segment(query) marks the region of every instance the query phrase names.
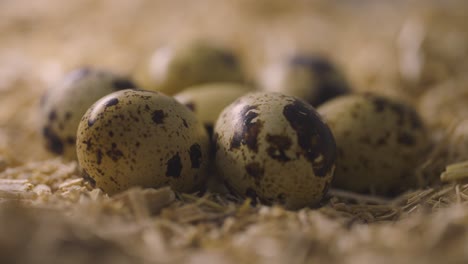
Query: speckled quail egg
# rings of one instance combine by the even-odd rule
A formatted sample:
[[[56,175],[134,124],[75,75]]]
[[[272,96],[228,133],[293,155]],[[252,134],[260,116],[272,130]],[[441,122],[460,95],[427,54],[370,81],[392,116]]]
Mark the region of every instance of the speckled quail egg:
[[[106,71],[88,68],[82,68],[73,71],[68,74],[58,83],[47,91],[41,99],[40,106],[40,114],[42,134],[45,141],[45,145],[48,150],[69,159],[76,159],[76,132],[80,121],[83,115],[92,104],[102,97],[113,92],[124,89],[135,88],[135,85],[128,79]]]
[[[206,167],[208,154],[208,136],[203,126],[189,109],[172,98],[161,93],[141,90],[123,90],[105,96],[95,103],[86,113],[80,122],[77,134],[77,150],[78,160],[86,178],[94,184],[109,194],[117,193],[133,186],[150,187],[159,187],[169,185],[175,190],[185,192],[194,191],[201,187],[206,177],[204,171]]]
[[[350,89],[342,73],[325,58],[315,55],[295,55],[285,60],[268,66],[262,73],[260,82],[263,90],[267,91],[278,92],[298,97],[305,100],[314,106],[318,106],[328,100],[337,96],[349,93]]]
[[[212,134],[214,125],[218,117],[222,110],[238,98],[252,90],[252,88],[242,84],[230,83],[225,82],[223,83],[212,83],[195,86],[188,88],[173,96],[176,100],[185,105],[194,112],[197,117],[206,127],[209,134]]]
[[[410,106],[388,98],[370,94],[358,94],[340,97],[330,101],[321,106],[318,110],[330,127],[334,135],[337,146],[337,163],[333,185],[338,188],[365,193],[372,193],[382,195],[393,195],[415,186],[419,182],[414,172],[427,151],[430,145],[427,131],[416,111]]]
[[[228,50],[200,41],[195,41],[182,45],[171,47],[164,47],[157,49],[151,59],[149,69],[151,78],[154,84],[154,89],[165,93],[171,95],[181,91],[187,87],[200,84],[214,82],[244,82],[243,73],[239,61],[235,54]]]
[[[284,95],[279,93],[255,92],[241,97],[224,109],[216,123],[215,128],[216,153],[215,160],[218,171],[225,181],[226,187],[234,193],[256,199],[268,204],[280,204],[290,209],[296,209],[308,206],[317,206],[325,194],[332,179],[335,165],[335,154],[336,148],[334,139],[328,127],[310,104],[298,98]]]

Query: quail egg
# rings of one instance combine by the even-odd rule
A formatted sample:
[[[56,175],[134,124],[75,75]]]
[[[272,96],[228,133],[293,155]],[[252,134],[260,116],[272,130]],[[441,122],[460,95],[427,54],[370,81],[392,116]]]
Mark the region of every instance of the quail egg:
[[[211,135],[213,130],[214,124],[222,110],[227,106],[238,98],[252,90],[252,88],[241,84],[231,83],[211,83],[191,87],[175,95],[174,98],[181,103],[185,105],[194,112],[197,117],[205,126],[209,134]]]
[[[414,171],[428,150],[430,143],[427,131],[416,111],[411,106],[383,97],[370,94],[357,94],[340,97],[330,101],[321,106],[318,110],[330,127],[336,140],[337,148],[337,164],[335,173],[334,186],[340,188],[358,192],[385,195],[393,195],[415,186],[419,182]]]
[[[273,64],[265,69],[262,73],[260,82],[263,90],[283,93],[289,95],[296,96],[305,100],[314,106],[317,106],[334,97],[349,93],[350,89],[342,73],[326,59],[320,56],[308,55],[295,55],[286,60],[279,63]]]
[[[159,187],[169,185],[175,190],[185,192],[194,191],[201,187],[205,179],[205,171],[208,155],[208,136],[203,126],[189,109],[172,98],[161,93],[141,90],[123,90],[105,96],[95,103],[86,113],[79,124],[77,136],[77,154],[79,163],[83,170],[85,177],[98,187],[109,194],[117,193],[133,186],[150,187]]]
[[[71,160],[76,159],[76,132],[81,118],[88,108],[95,102],[102,97],[113,92],[124,89],[135,88],[135,85],[128,79],[106,71],[88,68],[83,68],[72,71],[65,78],[48,90],[41,99],[40,106],[40,114],[42,134],[45,141],[46,148],[53,153],[60,155]]]
[[[244,78],[238,58],[230,51],[199,41],[188,43],[184,45],[173,47],[164,47],[157,49],[151,59],[149,69],[150,73],[150,77],[153,81],[156,90],[172,95],[183,90],[184,88],[195,85],[213,82],[243,82]]]
[[[278,93],[254,92],[241,97],[224,109],[216,123],[214,131],[214,139],[216,143],[216,153],[215,160],[218,171],[224,179],[226,186],[231,192],[256,199],[267,204],[280,204],[290,209],[296,209],[308,206],[317,206],[326,193],[333,176],[335,164],[335,141],[329,129],[311,105],[300,99]]]

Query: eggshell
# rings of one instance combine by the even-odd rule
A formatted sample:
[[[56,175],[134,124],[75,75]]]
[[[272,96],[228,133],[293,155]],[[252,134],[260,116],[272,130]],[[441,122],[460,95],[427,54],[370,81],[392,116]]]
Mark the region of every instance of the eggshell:
[[[224,179],[227,187],[234,193],[260,200],[267,204],[280,204],[290,209],[296,209],[308,206],[317,206],[326,193],[333,176],[335,157],[335,142],[329,129],[311,105],[300,99],[278,93],[254,92],[241,97],[226,108],[221,114],[215,125],[216,157],[216,164],[219,172]]]
[[[304,55],[298,54],[279,62],[267,66],[262,73],[260,81],[263,91],[279,92],[287,95],[296,96],[307,101],[315,107],[335,97],[352,92],[343,74],[329,61],[321,56],[313,55]]]
[[[420,164],[429,148],[430,142],[427,131],[421,119],[415,110],[410,106],[388,98],[370,94],[358,94],[340,97],[326,103],[317,109],[329,125],[336,139],[338,153],[334,184],[335,187],[363,193],[372,193],[382,195],[391,195],[399,193],[417,185],[418,179],[414,171]]]
[[[133,186],[152,187],[159,187],[169,185],[175,190],[185,192],[195,191],[201,188],[206,177],[205,172],[208,156],[208,139],[205,129],[190,110],[172,98],[161,93],[137,90],[123,90],[104,97],[94,104],[83,117],[78,128],[77,141],[77,149],[78,159],[87,179],[106,192],[112,194],[125,190]]]
[[[244,82],[244,75],[239,60],[233,52],[202,41],[196,41],[173,46],[165,46],[157,49],[151,58],[149,69],[149,74],[154,86],[153,89],[171,95],[175,94],[190,86],[206,83],[215,82]]]
[[[238,98],[252,90],[252,88],[241,84],[223,82],[225,83],[213,83],[195,86],[193,86],[173,96],[175,99],[186,106],[194,112],[197,117],[205,126],[209,132],[212,132],[215,123],[222,110]]]

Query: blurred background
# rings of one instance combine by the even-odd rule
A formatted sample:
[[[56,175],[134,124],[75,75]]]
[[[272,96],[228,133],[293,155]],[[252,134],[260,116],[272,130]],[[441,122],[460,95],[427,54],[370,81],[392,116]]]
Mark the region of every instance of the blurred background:
[[[148,79],[148,64],[152,53],[159,47],[199,39],[206,39],[227,47],[238,53],[250,79],[255,82],[260,71],[268,64],[296,52],[309,52],[325,56],[340,68],[356,91],[372,91],[401,98],[417,104],[425,92],[435,87],[446,86],[468,88],[463,80],[468,68],[468,2],[461,0],[437,1],[369,1],[255,0],[234,0],[228,1],[206,0],[193,1],[105,0],[75,0],[71,1],[51,0],[0,0],[0,153],[18,162],[49,158],[40,144],[33,144],[37,139],[36,121],[37,104],[42,93],[70,70],[83,66],[94,66],[111,70],[131,77],[144,88],[151,85]],[[429,100],[424,109],[430,114],[436,104]]]

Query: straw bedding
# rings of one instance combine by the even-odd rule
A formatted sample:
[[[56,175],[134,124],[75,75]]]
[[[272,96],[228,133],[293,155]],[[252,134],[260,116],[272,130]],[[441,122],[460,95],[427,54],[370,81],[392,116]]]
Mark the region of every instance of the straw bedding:
[[[468,184],[464,180],[468,175],[468,151],[466,113],[468,55],[467,4],[462,1],[398,1],[391,4],[383,1],[256,1],[238,0],[225,2],[210,0],[186,2],[182,1],[73,1],[43,0],[24,2],[0,1],[0,186],[0,258],[2,263],[348,263],[464,263],[468,258]],[[288,211],[276,206],[268,207],[252,201],[217,193],[191,194],[174,193],[168,188],[144,190],[136,188],[111,197],[90,186],[79,177],[77,164],[50,155],[43,149],[38,131],[37,114],[38,101],[43,92],[69,70],[84,65],[102,67],[133,76],[142,86],[149,85],[145,66],[151,53],[159,45],[201,37],[222,43],[240,53],[252,79],[264,64],[297,50],[318,52],[332,59],[341,67],[357,91],[372,91],[405,100],[417,107],[430,129],[434,144],[423,164],[415,164],[417,175],[425,185],[391,199],[332,189],[320,208]]]

